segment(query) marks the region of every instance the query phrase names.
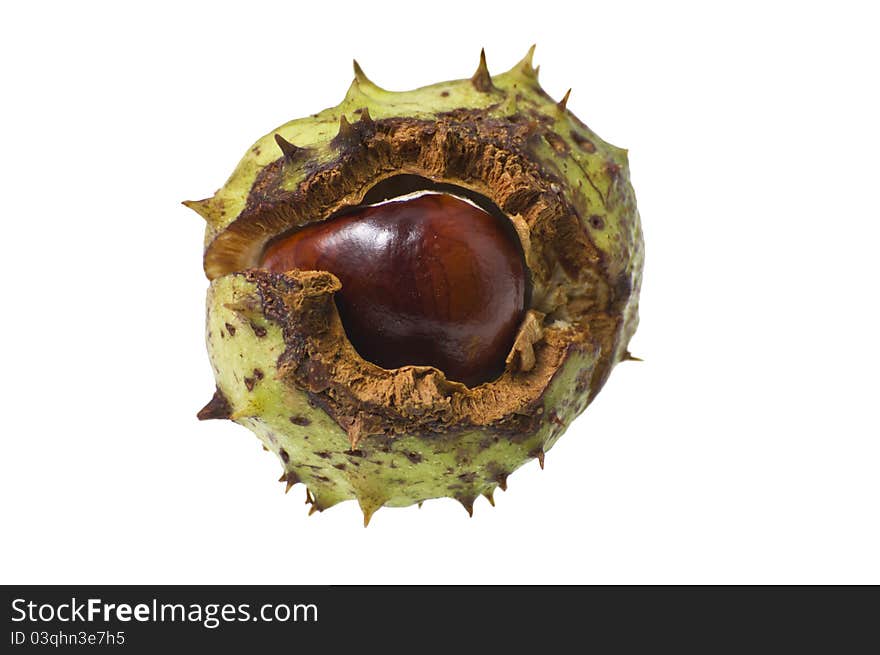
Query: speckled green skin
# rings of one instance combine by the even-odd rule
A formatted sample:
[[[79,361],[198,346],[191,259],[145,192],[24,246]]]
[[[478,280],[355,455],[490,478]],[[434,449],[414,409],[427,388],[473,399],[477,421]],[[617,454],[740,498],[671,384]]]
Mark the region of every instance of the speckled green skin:
[[[308,392],[283,383],[276,365],[285,348],[281,326],[264,318],[257,287],[242,274],[231,274],[212,282],[208,296],[208,344],[218,386],[234,409],[231,419],[255,432],[266,448],[278,455],[290,480],[306,483],[320,511],[346,499],[358,498],[367,518],[380,506],[405,506],[435,497],[454,496],[469,509],[478,495],[490,495],[500,483],[503,487],[508,474],[543,450],[548,450],[583,406],[569,400],[578,378],[594,364],[593,353],[580,349],[557,373],[544,396],[544,406],[556,410],[554,421],[543,422],[539,430],[521,441],[495,437],[483,431],[471,431],[438,436],[404,435],[380,442],[365,438],[353,452],[347,435],[328,415],[310,404]],[[251,307],[247,314],[229,307]]]
[[[347,499],[358,499],[367,521],[380,506],[404,506],[435,497],[456,497],[470,512],[475,498],[505,487],[507,476],[522,464],[545,453],[597,393],[614,364],[629,357],[626,347],[637,325],[643,250],[639,219],[629,178],[626,151],[606,143],[540,88],[530,53],[508,72],[489,78],[484,59],[473,79],[446,82],[407,92],[387,92],[369,81],[356,65],[356,77],[341,104],[309,117],[288,122],[260,139],[249,149],[227,182],[211,199],[185,203],[207,219],[205,268],[211,283],[208,295],[208,346],[222,407],[214,406],[205,418],[230,418],[255,432],[267,449],[277,454],[284,467],[283,481],[306,483],[318,511]],[[562,276],[557,265],[543,277],[535,273],[536,297],[566,296],[566,303],[548,300],[536,309],[549,316],[544,333],[571,334],[572,345],[538,397],[518,410],[536,417],[527,433],[511,435],[489,425],[443,431],[369,435],[355,442],[309,390],[292,382],[278,364],[292,344],[291,330],[276,306],[268,307],[252,275],[240,272],[254,266],[267,239],[280,231],[281,218],[253,218],[267,203],[262,187],[266,172],[284,162],[274,182],[275,195],[292,192],[345,156],[348,144],[364,137],[373,122],[402,117],[431,124],[453,113],[479,110],[482,120],[517,123],[526,137],[513,136],[513,148],[542,170],[548,183],[539,189],[548,198],[561,197],[577,218],[591,250],[581,273]],[[459,182],[454,176],[423,163],[407,171],[444,182]],[[576,315],[578,286],[603,289],[587,295],[600,309],[588,308]],[[320,219],[324,216],[297,217],[297,196],[292,195],[290,226]],[[337,202],[355,204],[366,190],[354,184]],[[281,160],[276,135],[297,146],[294,153]],[[513,201],[492,197],[512,218],[520,216]],[[522,166],[509,157],[508,165],[514,178]],[[523,209],[521,225],[537,224]],[[468,186],[489,195],[477,180]],[[541,127],[530,134],[529,121]],[[298,311],[294,302],[284,310]]]

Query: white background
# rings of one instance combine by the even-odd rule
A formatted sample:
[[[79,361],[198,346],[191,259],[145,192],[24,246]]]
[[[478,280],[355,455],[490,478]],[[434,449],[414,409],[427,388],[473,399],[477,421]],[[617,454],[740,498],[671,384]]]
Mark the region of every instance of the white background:
[[[186,3],[18,3],[4,7],[0,27],[3,96],[0,127],[2,198],[2,417],[0,582],[7,583],[484,583],[880,583],[877,252],[880,248],[877,18],[866,3],[668,3],[544,2],[526,4],[462,2]],[[285,497],[278,463],[247,430],[228,422],[194,420],[214,389],[203,341],[204,278],[200,263],[203,221],[178,203],[212,194],[254,140],[283,122],[338,103],[350,82],[353,56],[382,87],[399,90],[472,74],[483,45],[493,73],[511,67],[535,41],[543,86],[556,98],[573,86],[569,107],[605,139],[628,149],[647,243],[641,327],[630,349],[646,361],[619,365],[601,395],[547,456],[546,471],[531,462],[513,476],[494,510],[481,498],[471,520],[455,501],[429,501],[423,509],[381,510],[366,531],[354,502],[308,518],[301,485]]]

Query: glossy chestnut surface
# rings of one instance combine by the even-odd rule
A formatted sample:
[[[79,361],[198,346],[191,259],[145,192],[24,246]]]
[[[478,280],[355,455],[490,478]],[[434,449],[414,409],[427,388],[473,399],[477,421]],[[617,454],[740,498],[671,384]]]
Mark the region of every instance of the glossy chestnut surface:
[[[523,315],[526,299],[526,269],[520,245],[510,223],[452,195],[429,194],[357,209],[345,215],[305,227],[268,245],[261,266],[275,273],[293,269],[330,271],[340,279],[342,287],[335,300],[349,340],[363,358],[388,369],[409,365],[431,365],[443,371],[448,378],[473,386],[500,376]]]

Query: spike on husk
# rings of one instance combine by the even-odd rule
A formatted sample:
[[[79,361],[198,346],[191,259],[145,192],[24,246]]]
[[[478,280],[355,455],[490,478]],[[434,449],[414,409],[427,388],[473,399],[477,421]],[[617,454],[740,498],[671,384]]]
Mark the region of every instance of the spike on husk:
[[[276,143],[282,152],[284,158],[287,163],[293,163],[305,153],[307,149],[298,147],[283,138],[280,134],[276,133],[274,136]]]
[[[353,60],[353,68],[355,77],[354,79],[357,84],[363,87],[371,87],[377,90],[383,90],[366,76],[362,68],[356,60]]]
[[[372,517],[376,511],[382,507],[383,503],[382,503],[370,498],[366,498],[358,497],[358,501],[362,511],[363,517],[363,527],[368,527]]]
[[[215,198],[211,197],[196,201],[183,201],[182,204],[196,213],[200,216],[211,226],[215,225],[221,222],[223,218],[222,211],[215,202]]]
[[[456,499],[464,508],[467,512],[469,517],[473,518],[473,512],[474,506],[475,496],[468,496],[464,497],[457,497]]]
[[[362,146],[364,141],[375,133],[375,124],[370,115],[368,109],[363,108],[359,111],[361,115],[359,120],[353,123],[348,120],[344,114],[340,114],[338,133],[331,142],[334,147],[343,152]]]
[[[537,459],[539,465],[542,470],[544,469],[545,451],[542,447],[540,447],[529,453],[530,457]]]
[[[218,388],[209,402],[198,412],[197,417],[200,420],[227,419],[231,417],[232,412],[230,404],[223,394]]]
[[[533,58],[536,47],[536,44],[531,45],[526,54],[507,74],[517,74],[537,82],[538,74],[538,69],[533,66]]]
[[[343,113],[340,117],[338,132],[336,138],[342,140],[348,140],[355,136],[356,132]]]
[[[569,88],[564,95],[561,100],[557,103],[557,107],[560,112],[565,112],[566,108],[571,92],[572,88]]]
[[[282,475],[279,481],[282,481],[286,482],[285,490],[285,494],[289,493],[289,492],[296,484],[300,482],[299,476],[293,471],[289,471]],[[308,495],[308,489],[307,492]]]
[[[495,90],[488,68],[486,59],[485,50],[483,49],[480,54],[479,62],[477,70],[471,78],[471,82],[475,89],[482,93],[488,93]]]

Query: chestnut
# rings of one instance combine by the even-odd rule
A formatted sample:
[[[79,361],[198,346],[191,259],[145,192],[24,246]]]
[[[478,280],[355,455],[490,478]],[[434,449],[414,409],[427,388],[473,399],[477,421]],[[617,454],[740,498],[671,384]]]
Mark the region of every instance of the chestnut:
[[[430,365],[444,372],[447,377],[472,387],[499,377],[526,309],[527,275],[522,247],[508,218],[492,214],[466,200],[444,193],[426,193],[416,196],[358,208],[316,224],[310,224],[271,242],[264,252],[260,266],[275,273],[293,269],[329,271],[339,278],[343,287],[334,298],[349,341],[363,358],[389,370],[406,365]]]

